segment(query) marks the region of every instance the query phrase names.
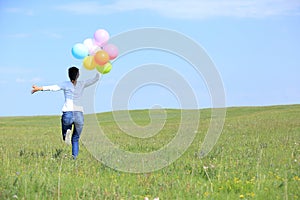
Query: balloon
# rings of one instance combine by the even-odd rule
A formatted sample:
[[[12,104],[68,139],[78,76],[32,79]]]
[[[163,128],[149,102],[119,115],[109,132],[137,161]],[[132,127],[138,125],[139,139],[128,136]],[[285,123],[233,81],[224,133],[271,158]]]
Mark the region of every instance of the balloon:
[[[94,55],[94,59],[97,64],[102,65],[106,64],[109,60],[109,56],[107,52],[103,50],[101,50],[95,53],[97,54]]]
[[[108,44],[104,46],[103,49],[105,51],[108,53],[110,60],[111,60],[115,59],[118,55],[118,49],[115,45],[111,44]]]
[[[96,45],[94,40],[90,38],[86,38],[88,39],[85,39],[83,43],[88,49],[89,55],[93,55],[99,50],[101,50],[99,49],[101,48]]]
[[[96,67],[97,71],[101,73],[102,74],[106,74],[110,72],[112,68],[112,66],[111,62],[108,62],[104,65],[97,65]]]
[[[84,68],[88,70],[92,70],[95,69],[96,65],[97,65],[94,60],[94,56],[86,56],[83,60],[83,64]]]
[[[89,54],[90,55],[95,55],[95,53],[99,51],[100,49],[101,51],[101,47],[100,47],[96,45],[95,45],[90,49]]]
[[[83,43],[88,49],[92,48],[92,47],[94,44],[93,40],[90,38],[88,38],[84,40]]]
[[[94,34],[95,43],[99,46],[101,47],[105,45],[109,39],[109,37],[110,37],[108,32],[106,30],[102,29],[98,29]]]
[[[78,43],[74,45],[72,49],[72,55],[77,59],[82,59],[88,55],[88,50],[86,46],[80,43]]]

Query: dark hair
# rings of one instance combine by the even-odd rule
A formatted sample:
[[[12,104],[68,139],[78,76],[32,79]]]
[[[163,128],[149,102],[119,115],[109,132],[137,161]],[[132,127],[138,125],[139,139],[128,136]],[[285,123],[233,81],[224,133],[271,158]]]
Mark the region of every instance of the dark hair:
[[[68,70],[68,74],[71,81],[75,81],[79,72],[79,69],[78,68],[73,66],[74,67],[70,67]]]

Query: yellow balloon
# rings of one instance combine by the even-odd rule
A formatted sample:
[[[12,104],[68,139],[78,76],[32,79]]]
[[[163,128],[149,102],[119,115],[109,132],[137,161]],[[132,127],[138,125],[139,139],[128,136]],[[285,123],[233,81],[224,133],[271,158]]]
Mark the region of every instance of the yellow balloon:
[[[97,64],[94,60],[94,56],[86,56],[83,60],[83,64],[84,68],[88,70],[92,70],[95,69],[95,68]]]

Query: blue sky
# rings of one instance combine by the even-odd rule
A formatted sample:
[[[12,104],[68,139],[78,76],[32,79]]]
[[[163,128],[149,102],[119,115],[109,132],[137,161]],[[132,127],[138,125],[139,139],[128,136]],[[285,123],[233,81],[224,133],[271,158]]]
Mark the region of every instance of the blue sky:
[[[55,115],[60,114],[63,101],[63,92],[46,92],[30,95],[31,84],[48,85],[57,83],[67,80],[67,68],[72,65],[81,66],[81,61],[72,57],[71,49],[74,44],[80,42],[87,38],[91,38],[97,29],[106,29],[112,36],[134,29],[148,27],[156,27],[174,30],[187,36],[202,46],[213,61],[222,78],[225,90],[227,106],[253,106],[287,104],[298,104],[300,99],[300,0],[213,0],[209,1],[199,0],[150,0],[140,1],[136,0],[94,1],[55,1],[51,0],[39,1],[23,1],[19,0],[9,1],[0,0],[0,22],[1,26],[0,39],[1,44],[0,63],[0,87],[1,93],[0,116],[41,115]],[[188,80],[196,93],[200,108],[211,107],[210,97],[206,89],[204,81],[193,73],[192,67],[175,56],[160,51],[146,50],[122,56],[113,63],[113,70],[108,74],[103,76],[97,89],[96,98],[96,112],[103,112],[111,110],[111,98],[114,88],[123,75],[132,70],[135,66],[147,63],[162,63],[173,67]],[[178,103],[169,91],[155,85],[150,86],[139,89],[128,103],[128,109],[135,109],[148,108],[156,104],[165,107],[179,107]],[[159,99],[155,94],[160,93]]]

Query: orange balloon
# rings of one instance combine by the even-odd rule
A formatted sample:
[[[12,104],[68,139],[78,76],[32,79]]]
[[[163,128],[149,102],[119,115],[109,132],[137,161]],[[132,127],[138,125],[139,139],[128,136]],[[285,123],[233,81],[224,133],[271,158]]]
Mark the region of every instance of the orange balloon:
[[[101,50],[95,53],[97,54],[94,55],[94,59],[97,64],[102,65],[106,64],[109,60],[109,56],[107,52],[103,50]]]

